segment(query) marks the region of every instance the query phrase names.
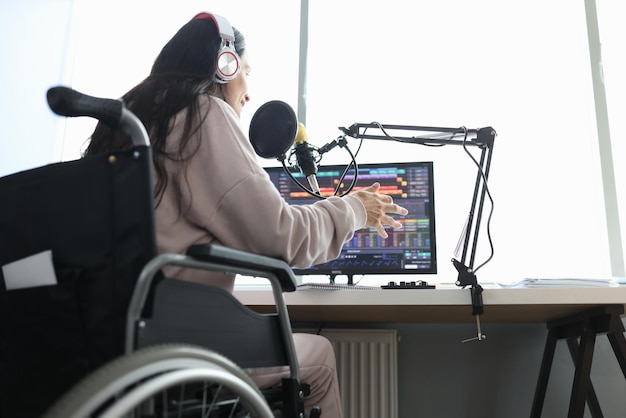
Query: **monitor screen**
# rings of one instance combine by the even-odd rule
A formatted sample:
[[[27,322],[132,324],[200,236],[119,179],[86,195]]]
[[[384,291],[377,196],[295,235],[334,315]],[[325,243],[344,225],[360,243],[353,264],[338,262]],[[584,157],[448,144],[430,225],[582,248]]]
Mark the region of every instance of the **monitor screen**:
[[[380,192],[392,195],[394,202],[408,209],[408,214],[404,216],[395,216],[404,226],[398,230],[387,227],[388,238],[382,239],[374,229],[364,228],[355,232],[353,238],[344,244],[340,255],[334,260],[302,270],[294,270],[295,274],[305,275],[309,274],[334,276],[346,275],[352,280],[352,275],[387,274],[437,274],[435,231],[433,172],[433,162],[411,162],[413,163],[358,164],[357,181],[353,190],[366,187],[377,181],[381,184]],[[352,166],[340,183],[340,179],[347,166],[319,166],[317,178],[322,196],[342,195],[354,180],[354,170]],[[265,168],[271,180],[285,200],[292,205],[312,203],[319,199],[305,192],[292,180],[282,167]],[[308,188],[308,184],[301,172],[292,172],[293,176]]]

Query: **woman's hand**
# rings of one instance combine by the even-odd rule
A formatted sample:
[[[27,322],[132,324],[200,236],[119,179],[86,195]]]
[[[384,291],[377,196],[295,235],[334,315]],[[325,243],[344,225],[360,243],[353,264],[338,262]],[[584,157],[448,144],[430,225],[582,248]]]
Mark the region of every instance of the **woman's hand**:
[[[383,238],[389,237],[385,230],[384,225],[388,225],[394,228],[399,228],[403,225],[388,214],[393,214],[406,215],[408,210],[394,203],[391,196],[379,193],[380,184],[376,182],[369,187],[353,192],[352,195],[358,198],[363,204],[366,210],[367,216],[366,226],[376,229],[379,235]]]

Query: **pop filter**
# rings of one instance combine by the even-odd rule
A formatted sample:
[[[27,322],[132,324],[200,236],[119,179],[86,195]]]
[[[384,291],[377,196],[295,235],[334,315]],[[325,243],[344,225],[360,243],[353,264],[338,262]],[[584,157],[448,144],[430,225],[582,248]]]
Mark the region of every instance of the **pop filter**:
[[[249,131],[249,139],[257,155],[264,158],[278,158],[284,155],[294,143],[298,127],[297,118],[295,113],[291,107],[286,103],[278,100],[274,100],[264,104],[256,111],[251,120]]]

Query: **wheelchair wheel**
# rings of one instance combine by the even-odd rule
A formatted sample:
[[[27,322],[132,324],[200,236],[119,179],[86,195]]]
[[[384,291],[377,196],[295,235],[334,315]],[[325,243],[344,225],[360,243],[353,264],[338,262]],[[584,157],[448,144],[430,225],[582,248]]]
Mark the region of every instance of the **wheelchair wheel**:
[[[164,344],[144,348],[114,360],[100,368],[80,382],[50,408],[42,418],[85,418],[89,417],[110,418],[133,417],[137,418],[176,417],[199,417],[208,418],[231,417],[248,417],[273,418],[272,413],[260,391],[246,373],[225,357],[204,348],[183,344]]]

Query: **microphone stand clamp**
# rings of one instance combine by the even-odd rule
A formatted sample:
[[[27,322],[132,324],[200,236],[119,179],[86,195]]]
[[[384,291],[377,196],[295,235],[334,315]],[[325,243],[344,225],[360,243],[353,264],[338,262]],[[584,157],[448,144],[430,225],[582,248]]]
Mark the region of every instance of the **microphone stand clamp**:
[[[481,332],[480,317],[484,312],[484,307],[482,297],[483,288],[478,283],[477,278],[472,269],[464,265],[456,259],[452,259],[453,264],[458,273],[458,277],[455,285],[465,288],[466,286],[470,286],[470,290],[472,305],[472,314],[475,318],[477,327],[477,336],[469,339],[463,340],[463,343],[476,340],[481,341],[487,337]]]
[[[344,148],[347,144],[347,140],[346,140],[345,136],[341,136],[319,148],[318,151],[320,155],[324,154],[330,151],[336,147],[339,146],[340,148]]]

